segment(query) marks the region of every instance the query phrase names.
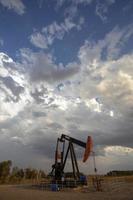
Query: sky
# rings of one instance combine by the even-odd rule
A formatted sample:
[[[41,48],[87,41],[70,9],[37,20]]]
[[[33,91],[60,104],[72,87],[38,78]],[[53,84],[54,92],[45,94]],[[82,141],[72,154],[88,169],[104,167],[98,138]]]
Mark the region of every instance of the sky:
[[[85,142],[89,134],[93,138],[94,150],[96,154],[96,160],[99,173],[105,173],[111,170],[133,170],[133,58],[133,0],[26,0],[0,0],[0,161],[9,159],[13,161],[14,165],[21,167],[37,167],[49,172],[54,161],[54,153],[57,139],[62,133],[76,138]],[[86,173],[92,173],[93,169],[92,157],[86,163],[82,163],[82,155],[84,151],[81,147],[75,146],[80,170]],[[67,165],[67,170],[71,170],[71,164],[69,159]]]

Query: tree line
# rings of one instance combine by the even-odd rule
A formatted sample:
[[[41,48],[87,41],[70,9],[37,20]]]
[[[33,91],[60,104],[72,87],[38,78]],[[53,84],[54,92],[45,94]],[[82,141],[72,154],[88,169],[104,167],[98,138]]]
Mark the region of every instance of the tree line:
[[[0,183],[16,183],[26,180],[40,180],[46,178],[46,175],[44,171],[43,170],[39,170],[32,168],[24,168],[26,169],[16,167],[12,167],[12,161],[10,160],[6,160],[8,161],[4,161],[0,162]]]
[[[133,170],[127,170],[123,171],[117,170],[113,170],[115,171],[111,171],[107,173],[107,176],[128,176],[133,175]]]

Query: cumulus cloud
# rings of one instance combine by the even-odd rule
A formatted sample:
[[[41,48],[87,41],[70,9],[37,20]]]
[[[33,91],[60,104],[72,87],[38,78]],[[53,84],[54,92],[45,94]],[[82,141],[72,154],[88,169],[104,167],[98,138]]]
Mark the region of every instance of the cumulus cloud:
[[[0,53],[0,85],[1,89],[0,126],[2,138],[1,138],[5,145],[3,148],[3,155],[6,155],[6,145],[11,146],[20,145],[19,155],[21,155],[21,151],[24,147],[27,157],[31,155],[37,157],[40,161],[45,158],[46,162],[54,156],[54,151],[56,139],[63,133],[79,139],[85,141],[88,135],[91,135],[94,141],[94,147],[99,158],[110,163],[108,158],[113,159],[111,156],[116,151],[123,156],[123,152],[133,148],[133,140],[132,135],[133,125],[132,121],[133,117],[132,107],[133,109],[133,56],[132,52],[122,55],[122,49],[130,37],[132,37],[132,24],[122,29],[116,27],[111,31],[102,39],[96,42],[90,41],[86,41],[84,45],[78,50],[78,62],[70,63],[66,66],[55,64],[52,55],[41,52],[34,52],[28,49],[24,49],[20,51],[21,62],[14,62],[7,54]],[[19,97],[17,101],[4,101],[9,94],[13,97]],[[10,158],[19,159],[19,156],[12,154]],[[118,163],[114,161],[113,167]],[[24,158],[24,152],[21,158]],[[120,155],[114,155],[118,158]],[[7,145],[7,140],[9,141]]]
[[[5,119],[11,118],[17,114],[24,106],[24,102],[25,102],[28,95],[27,88],[24,87],[27,85],[26,80],[22,79],[24,78],[22,73],[20,72],[19,68],[22,65],[16,62],[16,63],[7,55],[1,52],[0,55],[0,91],[1,95],[0,102],[1,106],[0,107],[0,121],[7,120]]]
[[[47,47],[53,44],[53,43],[56,39],[61,40],[64,38],[65,34],[70,32],[73,28],[80,30],[83,23],[84,23],[84,19],[85,18],[81,17],[78,24],[74,23],[71,19],[67,18],[65,18],[64,22],[63,22],[59,24],[56,21],[51,24],[47,26],[42,28],[41,32],[34,32],[30,37],[30,41],[33,45],[42,49],[44,49],[49,48]]]
[[[50,83],[62,80],[68,77],[70,77],[79,72],[79,67],[77,63],[70,63],[64,67],[63,64],[56,65],[51,55],[43,53],[44,52],[35,53],[27,49],[23,49],[21,52],[22,60],[27,70],[27,66],[29,66],[29,72],[30,78],[33,82],[44,81]]]
[[[16,13],[20,15],[24,14],[25,10],[25,6],[22,1],[23,0],[0,0],[0,2],[5,8],[6,6],[6,8],[11,10],[11,9],[15,11]]]
[[[88,135],[88,133],[92,134],[95,142],[97,151],[103,155],[103,152],[106,153],[106,146],[122,146],[124,152],[124,147],[133,148],[132,137],[132,124],[133,92],[133,78],[132,67],[133,65],[132,60],[133,56],[132,53],[126,55],[122,55],[121,52],[122,48],[126,42],[132,35],[132,25],[130,25],[121,30],[118,27],[113,29],[110,33],[107,34],[103,40],[99,40],[96,44],[91,41],[87,41],[84,46],[81,47],[79,53],[79,58],[81,63],[80,84],[78,88],[78,94],[86,103],[87,99],[96,97],[102,106],[99,113],[97,112],[95,113],[87,107],[87,104],[82,105],[80,109],[81,103],[72,115],[67,118],[68,122],[70,125],[70,132],[73,132],[75,136],[76,133],[83,134],[83,136]],[[78,130],[73,128],[75,124],[80,124]],[[112,43],[112,38],[116,38],[113,36],[116,35],[117,40]],[[106,114],[113,113],[112,117]],[[103,52],[107,55],[103,57]],[[125,30],[130,30],[128,32]]]
[[[79,52],[79,58],[81,62],[82,67],[81,67],[84,78],[82,79],[85,81],[81,81],[81,85],[80,90],[81,94],[85,96],[85,98],[92,96],[92,97],[96,94],[101,98],[108,107],[112,106],[113,110],[115,108],[122,111],[127,106],[132,104],[132,70],[132,53],[128,55],[121,55],[122,48],[126,42],[132,35],[132,25],[130,25],[121,30],[116,28],[106,35],[104,39],[100,40],[96,43],[90,42],[86,42],[84,46],[82,46]],[[90,86],[89,91],[84,90],[88,85]],[[117,38],[117,40],[112,41],[113,38]],[[82,88],[82,83],[83,85],[83,91]],[[125,105],[123,108],[123,103]]]

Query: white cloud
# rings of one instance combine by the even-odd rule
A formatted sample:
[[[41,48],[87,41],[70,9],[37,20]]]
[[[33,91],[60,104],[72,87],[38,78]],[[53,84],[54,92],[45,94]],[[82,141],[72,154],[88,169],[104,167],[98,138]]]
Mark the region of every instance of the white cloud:
[[[125,155],[125,156],[130,154],[133,155],[133,148],[124,147],[120,146],[108,146],[110,147],[105,147],[105,151],[108,157],[108,155],[116,155],[114,156],[118,155],[116,156],[124,155]]]
[[[86,41],[84,45],[80,49],[79,53],[79,57],[81,64],[80,69],[81,67],[80,80],[79,95],[84,99],[98,97],[101,101],[101,103],[105,106],[107,110],[113,111],[113,117],[116,113],[122,115],[127,111],[125,110],[131,109],[133,105],[133,91],[132,87],[133,83],[133,74],[132,69],[133,65],[132,58],[133,60],[133,55],[132,53],[125,55],[121,55],[122,49],[128,39],[133,36],[132,28],[132,24],[120,30],[117,26],[111,32],[106,35],[104,39],[100,40],[96,43],[94,43],[91,41]],[[112,113],[109,114],[112,115]]]
[[[41,32],[36,32],[31,35],[30,38],[31,43],[37,47],[44,49],[45,49],[49,46],[53,44],[54,40],[59,39],[57,40],[62,40],[64,38],[65,34],[70,32],[71,30],[75,28],[75,29],[80,30],[84,22],[84,18],[82,17],[81,17],[78,24],[76,24],[71,20],[69,18],[65,18],[64,22],[63,22],[59,24],[56,21],[49,25],[45,27],[43,27]]]
[[[16,70],[16,66],[20,64],[15,63],[9,56],[4,53],[1,52],[0,55],[0,92],[1,96],[0,101],[1,106],[0,107],[0,121],[7,120],[5,119],[11,118],[16,115],[19,111],[23,109],[27,100],[28,95],[27,88],[25,89],[25,85],[27,87],[27,83],[24,79],[23,74]]]
[[[44,49],[48,47],[48,42],[45,36],[42,34],[38,32],[33,33],[30,37],[30,41],[34,46]]]
[[[93,99],[85,100],[85,104],[94,111],[97,112],[102,112],[102,104],[101,104],[97,101],[96,100],[94,97]]]
[[[106,70],[105,77],[100,82],[97,87],[98,91],[103,95],[106,100],[105,100],[109,107],[109,105],[111,105],[115,108],[119,110],[121,112],[129,107],[131,107],[133,106],[132,101],[133,103],[133,87],[132,89],[133,81],[133,75],[131,75],[130,71],[132,70],[133,62],[132,65],[129,67],[131,67],[128,72],[123,72],[125,71],[124,68],[129,65],[128,59],[125,55],[123,59],[122,57],[122,61],[124,58],[126,62],[125,66],[122,62],[121,59],[120,59],[112,63],[105,64],[106,66]],[[112,65],[116,68],[115,71],[110,72]],[[133,55],[132,56],[131,54],[130,59],[132,59]],[[118,65],[121,68],[117,68]],[[103,67],[104,69],[104,65],[103,63]],[[101,67],[101,71],[102,73],[102,69]],[[121,66],[120,64],[121,62]]]
[[[23,0],[0,0],[0,3],[5,7],[8,9],[10,9],[14,10],[17,14],[21,15],[24,14],[25,10],[25,6],[22,1]]]
[[[82,71],[77,70],[77,63],[72,63],[67,66],[63,67],[63,65],[56,66],[53,61],[51,56],[48,56],[42,53],[34,54],[32,51],[28,56],[28,52],[24,54],[30,59],[29,63],[31,63],[32,67],[30,72],[31,80],[46,81],[49,83],[61,81],[65,80],[72,75],[76,76],[71,76],[71,80],[70,84],[64,84],[62,90],[59,92],[64,96],[72,98],[76,98],[80,97],[85,104],[91,107],[95,106],[93,110],[100,112],[103,112],[113,117],[118,113],[123,113],[123,111],[129,104],[129,108],[132,104],[132,71],[132,54],[120,56],[122,48],[126,42],[132,35],[132,24],[121,29],[118,27],[116,27],[111,31],[102,39],[96,43],[92,41],[86,41],[84,45],[80,48],[78,56],[79,56],[80,70]],[[92,101],[90,100],[94,99],[94,100],[98,97],[100,99],[100,103]],[[48,30],[53,34],[55,29]],[[70,70],[70,74],[68,69],[74,69],[74,73]],[[48,69],[45,67],[47,65]],[[39,66],[38,68],[35,66]]]
[[[110,60],[117,59],[120,55],[123,47],[130,37],[131,38],[133,35],[133,24],[131,24],[121,29],[117,26],[114,28],[113,29],[113,30],[106,34],[105,38],[100,40],[96,43],[92,41],[86,41],[84,45],[80,48],[79,55],[80,61],[81,59],[81,64],[86,66],[87,69],[91,71],[92,70],[99,67],[97,63],[101,60]]]

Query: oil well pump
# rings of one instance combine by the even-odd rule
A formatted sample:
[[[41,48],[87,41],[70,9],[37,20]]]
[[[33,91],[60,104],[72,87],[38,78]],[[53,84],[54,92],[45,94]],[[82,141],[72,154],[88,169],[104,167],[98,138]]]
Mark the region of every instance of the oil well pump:
[[[79,179],[80,181],[80,173],[76,156],[75,152],[74,145],[75,144],[83,148],[84,148],[83,161],[85,163],[89,156],[92,151],[92,140],[91,136],[88,136],[87,141],[88,142],[84,142],[74,138],[67,135],[62,134],[60,138],[57,139],[56,149],[55,154],[55,161],[53,165],[52,164],[52,169],[51,174],[53,177],[55,181],[61,181],[63,176],[64,176],[64,170],[67,160],[69,152],[70,154],[71,159],[72,167],[73,172],[72,172],[74,180],[78,181]]]

